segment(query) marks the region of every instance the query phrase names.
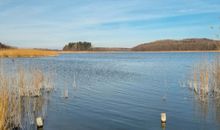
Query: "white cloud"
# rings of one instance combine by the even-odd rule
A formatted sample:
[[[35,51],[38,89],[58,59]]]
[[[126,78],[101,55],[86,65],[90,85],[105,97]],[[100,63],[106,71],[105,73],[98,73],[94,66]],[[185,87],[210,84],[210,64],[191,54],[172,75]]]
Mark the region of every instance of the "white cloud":
[[[4,41],[19,43],[20,46],[37,46],[42,47],[46,46],[51,47],[60,47],[67,41],[88,40],[96,43],[100,46],[105,43],[109,46],[132,46],[135,41],[137,42],[152,39],[162,38],[150,35],[152,37],[146,36],[152,33],[153,34],[154,30],[158,30],[157,27],[146,30],[145,28],[137,28],[134,26],[126,24],[132,21],[146,21],[146,24],[153,20],[158,20],[175,16],[182,16],[195,14],[220,12],[220,5],[215,2],[213,3],[201,0],[191,0],[193,1],[185,0],[180,1],[172,0],[167,0],[165,3],[164,0],[152,1],[139,0],[129,1],[125,0],[117,1],[81,1],[61,1],[42,1],[37,2],[35,1],[23,2],[5,1],[0,3],[0,39]],[[119,23],[125,26],[113,28],[109,25]],[[102,28],[102,25],[109,26],[109,28]],[[171,26],[167,28],[179,28]],[[164,28],[158,29],[163,32]],[[187,34],[182,34],[183,38]],[[185,29],[190,27],[184,26]],[[147,26],[142,24],[139,26]],[[169,34],[173,34],[170,30]],[[120,43],[119,45],[115,44]]]

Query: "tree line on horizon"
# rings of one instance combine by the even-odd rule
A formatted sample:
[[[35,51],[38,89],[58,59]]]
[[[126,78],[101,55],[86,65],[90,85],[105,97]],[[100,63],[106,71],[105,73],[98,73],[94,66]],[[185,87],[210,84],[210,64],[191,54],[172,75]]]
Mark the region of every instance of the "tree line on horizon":
[[[66,45],[64,46],[63,50],[66,51],[87,51],[91,49],[92,47],[92,43],[90,42],[83,41],[85,42],[78,41],[80,42],[70,42]]]
[[[78,41],[80,42],[71,42],[64,46],[63,50],[66,51],[186,51],[209,50],[219,50],[220,48],[220,41],[203,38],[191,38],[193,39],[174,40],[161,40],[148,43],[141,44],[136,46],[132,48],[118,48],[100,47],[92,47],[92,46],[91,42],[84,42]]]
[[[220,50],[220,42],[219,40],[215,40],[204,38],[191,38],[193,39],[174,40],[162,40],[146,43],[137,45],[137,46],[130,48],[124,48],[104,47],[93,47],[91,42],[83,41],[74,42],[70,42],[63,47],[63,50],[66,51],[185,51],[208,50]],[[0,50],[16,48],[18,47],[15,47],[9,46],[0,42]],[[46,49],[49,50],[51,49]]]
[[[63,51],[127,51],[130,49],[128,48],[124,48],[108,47],[93,47],[91,42],[85,42],[87,41],[82,42],[81,41],[77,42],[70,42],[63,47]]]

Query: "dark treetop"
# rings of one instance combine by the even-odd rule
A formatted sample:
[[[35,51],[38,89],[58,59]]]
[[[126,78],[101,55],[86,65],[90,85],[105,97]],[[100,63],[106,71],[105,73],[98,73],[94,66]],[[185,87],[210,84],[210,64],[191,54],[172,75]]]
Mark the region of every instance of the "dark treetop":
[[[80,42],[71,42],[64,46],[63,50],[66,51],[86,51],[91,49],[92,47],[92,46],[91,42],[84,42],[78,41]]]

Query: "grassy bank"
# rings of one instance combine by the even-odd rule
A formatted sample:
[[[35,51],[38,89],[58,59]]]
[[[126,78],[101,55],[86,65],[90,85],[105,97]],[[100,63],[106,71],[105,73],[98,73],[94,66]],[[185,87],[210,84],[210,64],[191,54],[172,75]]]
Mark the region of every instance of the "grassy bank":
[[[7,49],[3,50],[0,50],[0,57],[35,57],[50,56],[57,56],[59,53],[56,51],[45,50],[31,49]]]

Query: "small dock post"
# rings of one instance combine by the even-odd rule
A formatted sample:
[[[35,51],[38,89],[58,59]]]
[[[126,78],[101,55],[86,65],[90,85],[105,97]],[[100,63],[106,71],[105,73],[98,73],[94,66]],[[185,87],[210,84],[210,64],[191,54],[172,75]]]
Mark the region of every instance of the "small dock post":
[[[68,98],[68,89],[65,89],[64,92],[64,98]]]
[[[163,112],[161,114],[161,123],[166,123],[166,114],[167,113]]]
[[[42,128],[43,126],[43,119],[40,117],[38,117],[37,116],[36,121],[37,128]]]
[[[161,124],[162,130],[165,130],[166,128],[166,114],[167,113],[163,112],[161,114]]]

